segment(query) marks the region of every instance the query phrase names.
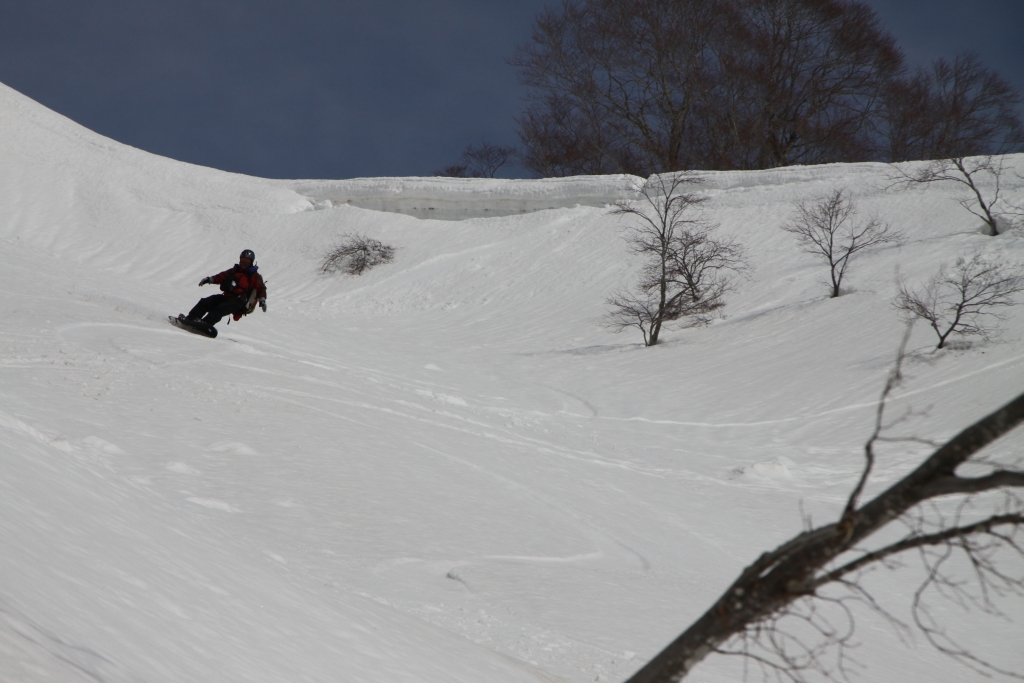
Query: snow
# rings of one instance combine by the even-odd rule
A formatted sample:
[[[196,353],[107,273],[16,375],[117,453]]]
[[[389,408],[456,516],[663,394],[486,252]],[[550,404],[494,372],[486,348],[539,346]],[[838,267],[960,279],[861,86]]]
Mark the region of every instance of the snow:
[[[376,178],[343,180],[295,181],[287,185],[309,199],[313,208],[319,210],[345,205],[374,210],[394,212],[425,219],[446,220],[505,216],[544,210],[582,206],[602,207],[617,201],[633,199],[639,178],[627,175],[610,176],[579,176],[570,178],[527,180],[511,180],[452,178]]]
[[[624,679],[704,611],[746,563],[803,528],[803,514],[820,523],[835,518],[858,474],[878,395],[903,330],[891,303],[899,276],[918,283],[961,254],[979,252],[1024,263],[1024,238],[1017,232],[986,238],[952,186],[894,192],[883,165],[863,164],[704,175],[708,215],[747,247],[754,270],[729,298],[725,318],[706,328],[669,331],[660,346],[644,350],[637,335],[614,335],[600,324],[608,294],[632,282],[638,266],[621,239],[625,225],[604,206],[628,197],[635,179],[620,177],[530,181],[426,179],[275,181],[229,174],[157,157],[101,137],[0,85],[0,457],[0,681],[583,681]],[[929,330],[918,327],[892,414],[913,408],[912,433],[941,440],[1018,393],[1024,379],[1024,315],[1012,309],[999,338],[933,354]],[[848,187],[864,215],[876,214],[907,232],[908,243],[865,251],[850,267],[848,295],[827,300],[822,267],[779,229],[798,200],[812,199]],[[221,327],[216,341],[185,334],[165,321],[209,293],[195,283],[229,266],[242,248],[254,248],[270,291],[269,310]],[[859,614],[858,680],[953,682],[974,676],[917,638],[905,643],[875,614]],[[1002,603],[1012,622],[947,606],[943,614],[957,634],[1001,666],[1024,671],[1020,600]],[[395,245],[396,260],[357,278],[316,272],[325,250],[352,231]],[[872,576],[872,589],[903,619],[918,571],[911,561],[904,570]],[[902,443],[886,448],[869,492],[878,492],[920,460],[927,447]],[[712,656],[688,680],[718,683],[742,678],[740,663]],[[1017,458],[1024,434],[1013,434],[993,448],[994,457]],[[1009,199],[1024,205],[1024,182],[1010,172],[1003,185]],[[1024,155],[1007,159],[1011,170],[1024,175]]]

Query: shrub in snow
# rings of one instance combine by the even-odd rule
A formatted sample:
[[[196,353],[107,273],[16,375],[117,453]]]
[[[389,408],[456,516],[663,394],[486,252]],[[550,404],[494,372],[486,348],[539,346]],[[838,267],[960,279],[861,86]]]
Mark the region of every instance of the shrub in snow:
[[[394,256],[394,248],[379,241],[360,234],[351,234],[343,237],[342,241],[332,248],[322,261],[320,271],[324,273],[332,273],[341,270],[352,275],[360,275],[364,272],[378,265],[391,262]]]
[[[856,221],[856,208],[854,202],[846,196],[844,189],[838,189],[828,196],[813,202],[801,202],[796,206],[797,215],[791,223],[782,226],[783,230],[795,235],[800,245],[806,252],[824,259],[830,266],[830,289],[832,298],[839,297],[841,284],[852,256],[861,250],[886,243],[902,243],[904,239],[902,234],[876,218],[861,222]]]
[[[707,324],[724,305],[724,296],[731,286],[730,276],[747,270],[742,247],[733,240],[720,240],[711,236],[716,226],[694,211],[704,199],[683,191],[684,185],[699,183],[697,179],[682,172],[652,177],[638,189],[641,199],[635,203],[619,202],[613,212],[637,219],[626,238],[632,252],[647,258],[635,290],[616,293],[606,301],[613,308],[607,317],[607,325],[617,332],[634,326],[643,332],[646,347],[657,344],[662,327],[667,322],[681,320],[687,327]]]
[[[1015,304],[1014,295],[1024,290],[1024,279],[1019,268],[986,260],[979,253],[969,259],[960,258],[950,270],[943,266],[923,289],[912,289],[902,282],[894,306],[909,319],[921,318],[927,321],[938,337],[937,348],[944,348],[949,336],[979,336],[986,340],[996,332],[1003,317],[997,311]]]

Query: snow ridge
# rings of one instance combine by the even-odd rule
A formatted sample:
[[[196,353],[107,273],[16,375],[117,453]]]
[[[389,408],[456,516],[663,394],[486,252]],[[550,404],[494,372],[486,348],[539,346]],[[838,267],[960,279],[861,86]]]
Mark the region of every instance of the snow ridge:
[[[335,181],[315,180],[293,181],[287,185],[298,193],[309,198],[315,208],[321,209],[339,205],[347,205],[371,210],[399,213],[423,219],[453,220],[506,216],[545,210],[578,206],[603,207],[621,200],[630,200],[636,197],[635,186],[643,180],[626,174],[610,176],[584,176],[530,180],[511,180],[455,178],[371,178]]]

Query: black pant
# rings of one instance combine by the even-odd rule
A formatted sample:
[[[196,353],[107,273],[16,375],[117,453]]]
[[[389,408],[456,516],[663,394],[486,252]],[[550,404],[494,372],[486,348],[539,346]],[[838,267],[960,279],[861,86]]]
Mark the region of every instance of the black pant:
[[[224,316],[245,311],[245,302],[238,297],[218,294],[201,299],[188,314],[188,319],[200,319],[211,326],[217,324]]]

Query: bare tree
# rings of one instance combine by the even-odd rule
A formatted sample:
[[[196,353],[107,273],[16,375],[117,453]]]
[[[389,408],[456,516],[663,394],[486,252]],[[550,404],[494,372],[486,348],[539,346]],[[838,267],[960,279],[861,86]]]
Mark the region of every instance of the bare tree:
[[[711,0],[564,0],[559,10],[547,9],[538,16],[531,41],[520,47],[510,64],[519,68],[521,81],[531,89],[533,103],[519,120],[525,166],[545,176],[557,168],[565,175],[596,171],[646,175],[698,167],[702,158],[696,124],[707,89],[714,87],[716,63],[711,36],[725,29],[730,4]],[[560,150],[566,158],[556,158]]]
[[[899,72],[902,57],[868,5],[850,0],[563,0],[560,7],[539,14],[531,41],[520,47],[511,62],[530,91],[531,105],[518,120],[525,166],[541,175],[624,172],[640,175],[704,168],[761,168],[792,164],[868,158],[873,148],[871,120],[885,82]]]
[[[925,571],[925,579],[913,593],[910,607],[914,624],[939,651],[982,673],[1015,674],[977,655],[951,638],[929,608],[930,599],[943,598],[973,605],[990,614],[1001,614],[996,600],[1009,594],[1024,596],[1024,503],[1013,491],[1024,486],[1020,459],[1010,465],[982,455],[983,449],[1024,421],[1024,394],[1015,398],[936,448],[924,463],[863,505],[860,500],[875,467],[878,447],[883,443],[921,439],[892,439],[883,435],[898,422],[885,423],[886,399],[901,380],[901,354],[887,381],[877,408],[875,428],[864,447],[865,465],[838,521],[805,531],[765,554],[749,565],[704,615],[629,679],[628,683],[664,683],[680,681],[711,653],[743,656],[782,677],[801,682],[807,670],[829,677],[844,676],[845,649],[851,645],[856,622],[853,602],[863,604],[888,618],[898,628],[906,628],[879,603],[860,579],[865,571],[892,563],[897,556],[916,550]],[[898,520],[906,529],[898,539],[863,546]],[[966,559],[967,577],[957,574],[953,557]],[[1017,573],[1005,567],[1004,554],[1022,564]],[[970,477],[957,471],[968,464],[985,473]]]
[[[740,49],[743,56],[734,71],[747,95],[745,109],[752,118],[754,167],[759,168],[868,159],[873,154],[872,123],[883,88],[902,68],[902,57],[893,38],[881,26],[876,13],[864,3],[841,0],[741,0],[737,30],[741,32]]]
[[[951,335],[990,338],[1003,318],[997,311],[1016,304],[1014,295],[1024,290],[1024,281],[1019,268],[1013,268],[1005,264],[989,261],[978,253],[969,259],[959,258],[952,269],[942,267],[923,289],[912,289],[902,282],[894,306],[911,319],[920,318],[927,321],[938,337],[937,348],[942,349]]]
[[[352,275],[360,275],[364,272],[378,265],[391,262],[394,256],[394,247],[360,234],[345,235],[339,243],[332,247],[321,263],[320,269],[321,273],[331,273],[341,270]]]
[[[510,61],[529,90],[530,105],[518,119],[523,166],[543,176],[623,172],[644,176],[687,169],[748,169],[839,161],[928,159],[1009,152],[1023,148],[1024,131],[1017,108],[1021,97],[1011,84],[969,52],[934,62],[931,67],[908,74],[899,48],[871,8],[860,0],[562,0],[559,7],[547,9],[537,17],[531,40],[520,47]]]
[[[499,169],[506,165],[516,152],[516,148],[512,146],[502,146],[483,141],[478,144],[469,144],[461,157],[469,166],[474,177],[480,177],[493,178]]]
[[[857,222],[855,202],[847,197],[844,189],[837,189],[829,196],[811,203],[801,202],[796,207],[797,215],[791,223],[782,226],[783,230],[795,235],[806,252],[824,259],[830,266],[830,289],[832,298],[839,297],[842,280],[847,271],[851,257],[859,251],[886,243],[902,244],[903,235],[875,217],[862,222]]]
[[[912,76],[892,79],[883,99],[883,117],[890,161],[939,159],[1020,151],[1024,138],[1024,129],[1016,108],[1021,102],[1020,94],[1000,75],[982,65],[976,54],[962,53],[951,62],[941,59],[934,61],[931,70],[918,69]]]
[[[483,140],[479,144],[473,143],[469,144],[460,156],[459,161],[435,171],[434,175],[440,176],[453,177],[493,178],[499,169],[506,165],[516,153],[516,147],[496,145]]]
[[[612,213],[634,217],[637,221],[626,237],[632,252],[646,258],[635,293],[619,292],[606,301],[612,308],[607,319],[608,326],[618,331],[633,327],[642,331],[646,347],[657,345],[664,323],[682,320],[685,327],[707,324],[724,305],[724,296],[731,286],[730,275],[746,270],[742,247],[733,240],[720,240],[711,236],[716,227],[695,211],[704,199],[683,190],[688,185],[699,183],[699,179],[682,172],[650,177],[638,190],[641,197],[636,203],[619,202]]]
[[[999,207],[1003,206],[1003,198],[1001,194],[1001,179],[1005,170],[1005,157],[992,155],[979,157],[956,157],[936,160],[915,172],[909,172],[894,164],[891,176],[893,182],[891,187],[907,187],[945,182],[957,184],[970,190],[971,197],[957,201],[961,206],[984,222],[986,227],[986,234],[993,236],[1000,234]],[[980,185],[987,179],[991,190],[987,192]]]
[[[624,169],[639,170],[641,165],[632,155],[597,106],[583,106],[564,95],[548,93],[518,118],[523,149],[521,161],[524,167],[542,177],[563,177],[575,175],[601,175],[623,172]]]

